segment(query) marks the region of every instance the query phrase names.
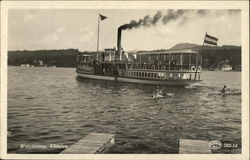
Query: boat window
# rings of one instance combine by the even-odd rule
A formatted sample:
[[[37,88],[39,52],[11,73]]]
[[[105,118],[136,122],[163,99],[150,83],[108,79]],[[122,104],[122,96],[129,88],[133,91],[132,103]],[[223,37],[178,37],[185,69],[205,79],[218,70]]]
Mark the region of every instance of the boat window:
[[[161,78],[161,73],[158,73],[157,76],[157,78]]]
[[[173,73],[170,73],[170,77],[172,78],[173,77]]]

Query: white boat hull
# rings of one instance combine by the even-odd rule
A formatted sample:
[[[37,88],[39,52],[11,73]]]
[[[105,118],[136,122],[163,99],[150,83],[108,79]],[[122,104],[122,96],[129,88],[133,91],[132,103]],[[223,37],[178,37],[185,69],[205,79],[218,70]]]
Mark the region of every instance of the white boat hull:
[[[115,77],[107,76],[95,75],[89,74],[77,73],[77,76],[81,78],[94,79],[101,80],[116,81],[121,82],[134,83],[143,84],[158,85],[175,86],[187,86],[194,83],[199,82],[198,80],[159,80],[141,79],[132,78],[120,77]]]

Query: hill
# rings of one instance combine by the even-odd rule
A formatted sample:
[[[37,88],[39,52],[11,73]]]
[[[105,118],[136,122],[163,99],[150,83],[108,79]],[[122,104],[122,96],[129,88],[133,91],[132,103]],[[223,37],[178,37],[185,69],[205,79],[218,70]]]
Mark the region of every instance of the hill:
[[[193,43],[180,43],[178,44],[177,44],[170,48],[169,50],[173,50],[184,49],[195,48],[201,46]]]

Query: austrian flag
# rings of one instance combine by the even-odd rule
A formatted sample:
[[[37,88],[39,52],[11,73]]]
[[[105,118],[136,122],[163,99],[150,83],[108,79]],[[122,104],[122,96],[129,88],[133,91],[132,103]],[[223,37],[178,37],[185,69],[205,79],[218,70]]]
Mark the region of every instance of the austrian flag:
[[[217,45],[218,38],[211,36],[206,33],[204,41],[204,45],[206,42],[206,44],[218,46]]]

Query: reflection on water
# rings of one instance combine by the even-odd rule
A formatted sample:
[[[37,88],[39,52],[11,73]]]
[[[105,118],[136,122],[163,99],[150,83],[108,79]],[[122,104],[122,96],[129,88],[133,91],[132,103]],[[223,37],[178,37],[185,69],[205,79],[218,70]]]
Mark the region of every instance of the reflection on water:
[[[20,150],[19,144],[59,144],[70,145],[74,143],[91,132],[97,132],[112,133],[116,135],[116,143],[109,151],[109,153],[178,153],[178,139],[182,138],[206,140],[214,140],[227,139],[236,141],[240,143],[241,137],[241,96],[208,96],[209,93],[217,92],[225,84],[234,91],[240,91],[241,87],[240,72],[204,72],[203,77],[204,81],[189,87],[162,87],[163,93],[174,92],[176,96],[159,99],[151,99],[152,93],[156,90],[157,86],[124,83],[105,81],[76,79],[75,69],[55,68],[27,68],[9,67],[8,72],[8,124],[11,134],[8,138],[8,152],[21,153],[26,153],[27,151]],[[61,150],[52,150],[51,153],[57,153]]]

